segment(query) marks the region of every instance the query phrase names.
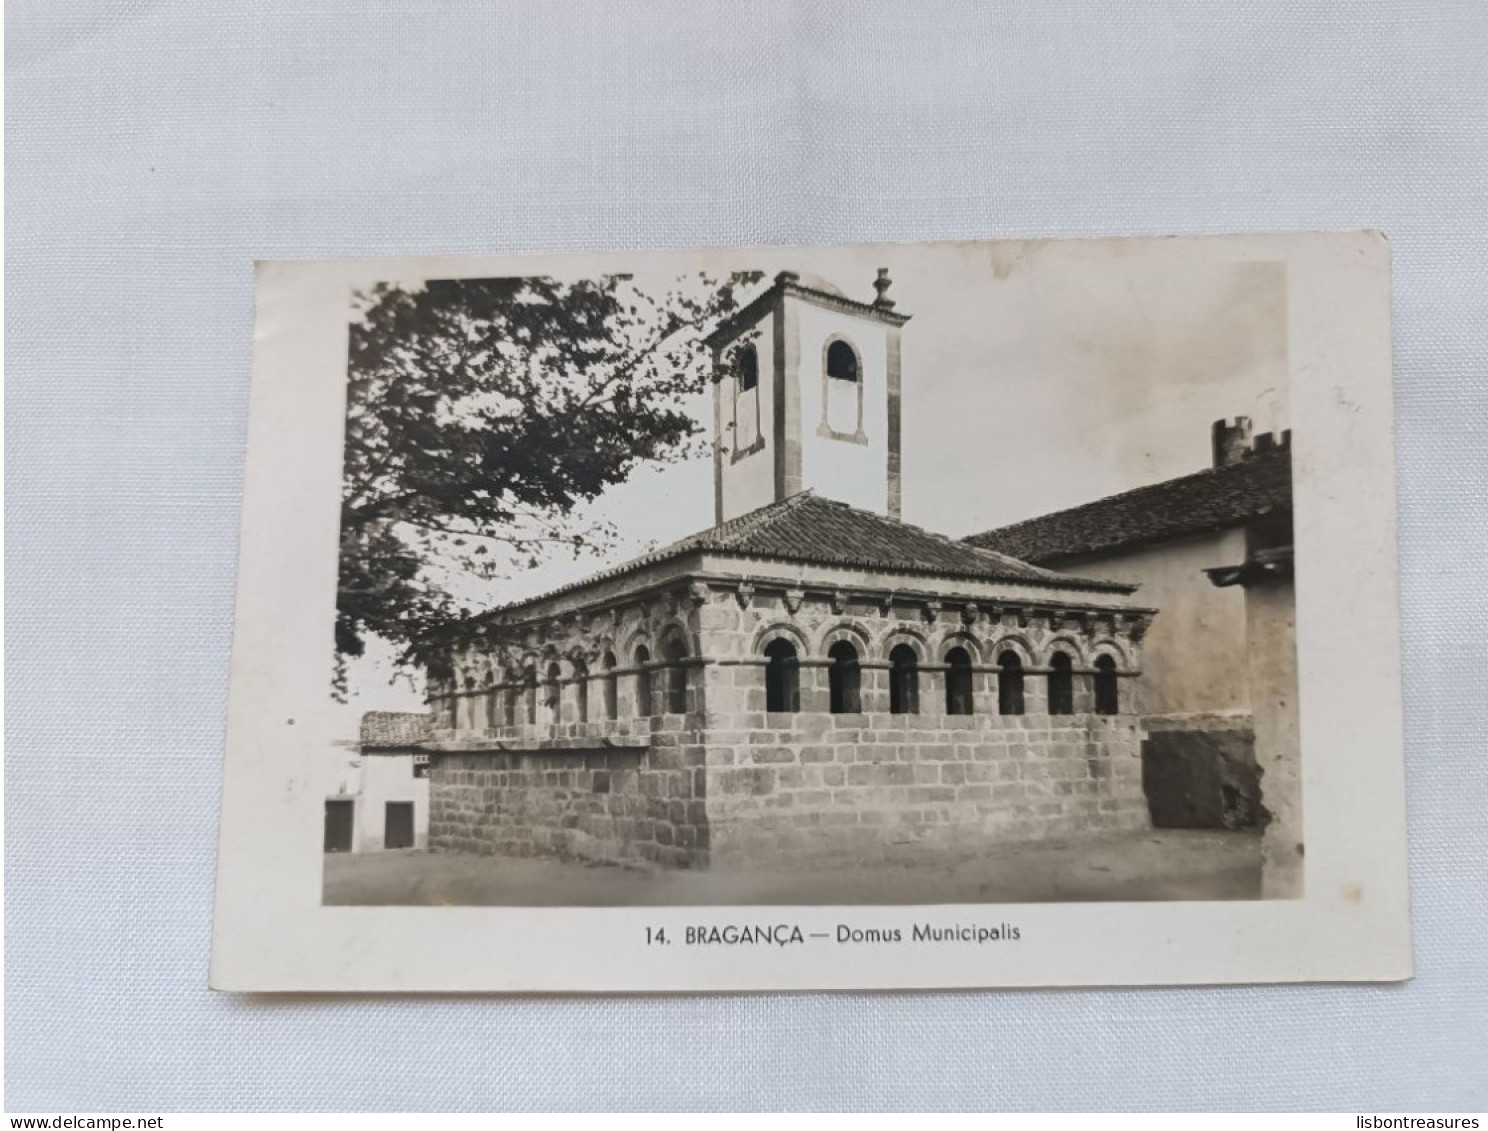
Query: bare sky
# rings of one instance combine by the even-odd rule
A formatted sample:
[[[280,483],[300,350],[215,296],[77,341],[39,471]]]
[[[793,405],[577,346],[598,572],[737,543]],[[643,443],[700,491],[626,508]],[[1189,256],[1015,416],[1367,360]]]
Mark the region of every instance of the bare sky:
[[[905,521],[958,537],[1200,469],[1209,463],[1209,424],[1218,418],[1250,415],[1258,432],[1287,427],[1286,279],[1283,264],[1244,260],[1204,240],[1140,241],[1045,241],[649,254],[637,257],[636,280],[661,286],[685,271],[730,269],[795,270],[821,276],[855,299],[872,300],[875,268],[890,267],[897,309],[912,316],[903,331],[903,500]],[[712,460],[705,459],[643,472],[600,499],[593,512],[616,523],[622,541],[604,558],[557,559],[491,588],[490,603],[499,604],[536,594],[713,524]],[[348,733],[363,709],[421,709],[421,699],[405,684],[389,688],[386,656],[352,665]],[[699,396],[692,409],[711,431],[711,400]]]

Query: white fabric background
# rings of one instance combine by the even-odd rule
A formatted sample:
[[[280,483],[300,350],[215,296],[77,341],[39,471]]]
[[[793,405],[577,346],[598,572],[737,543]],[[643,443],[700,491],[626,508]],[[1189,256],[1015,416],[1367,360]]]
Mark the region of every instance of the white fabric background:
[[[1477,1108],[1488,1106],[1488,697],[1484,552],[1488,547],[1488,6],[1480,0],[1375,3],[721,4],[360,3],[14,0],[7,17],[9,595],[6,874],[8,1110],[455,1109],[538,1107]],[[1405,986],[607,1000],[231,999],[204,988],[252,319],[249,262],[260,257],[1362,226],[1386,228],[1396,251],[1396,354],[1412,868],[1419,978]]]

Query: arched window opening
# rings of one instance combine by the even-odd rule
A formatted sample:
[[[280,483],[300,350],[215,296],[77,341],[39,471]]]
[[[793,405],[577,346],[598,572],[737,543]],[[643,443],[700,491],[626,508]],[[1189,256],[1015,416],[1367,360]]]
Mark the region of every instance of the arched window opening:
[[[913,647],[908,644],[901,643],[891,650],[889,655],[890,667],[890,713],[895,714],[917,714],[919,710],[918,689],[918,657]]]
[[[766,692],[766,711],[771,712],[795,712],[800,709],[799,688],[799,661],[796,647],[788,640],[777,638],[765,646],[764,653],[767,660],[765,672]]]
[[[517,726],[519,704],[522,688],[517,673],[508,673],[507,678],[512,684],[505,689],[504,721],[506,726],[513,727]]]
[[[1051,669],[1048,676],[1048,707],[1050,715],[1070,715],[1074,713],[1073,668],[1070,656],[1066,652],[1058,651],[1053,654],[1051,661]]]
[[[1003,715],[1024,715],[1024,676],[1022,660],[1015,651],[1007,650],[998,657],[999,677],[999,713]]]
[[[862,432],[862,382],[858,357],[851,345],[838,339],[828,346],[825,359],[824,404],[827,431],[841,438],[858,438]]]
[[[662,660],[667,666],[664,671],[665,713],[674,714],[684,714],[688,711],[687,694],[687,669],[683,662],[687,655],[686,645],[680,637],[672,636],[662,644]]]
[[[647,666],[651,661],[649,649],[641,644],[636,650],[634,656],[634,664],[636,668],[635,695],[635,712],[638,717],[646,717],[652,713],[652,697],[651,672]]]
[[[758,387],[758,356],[755,348],[751,343],[741,346],[738,352],[735,365],[739,392],[743,394]]]
[[[523,674],[523,693],[525,700],[526,723],[534,726],[537,722],[537,675],[535,667],[528,667]]]
[[[745,345],[740,348],[735,361],[736,387],[734,406],[735,448],[738,453],[747,453],[757,445],[761,437],[760,424],[760,406],[758,353],[753,345]]]
[[[548,665],[544,693],[544,704],[547,714],[547,722],[554,724],[561,722],[561,668],[556,662]]]
[[[945,656],[947,666],[945,678],[946,702],[946,713],[950,715],[973,715],[973,677],[971,657],[964,647],[953,647]]]
[[[612,721],[618,718],[618,679],[615,673],[616,661],[613,652],[606,652],[602,658],[601,663],[603,671],[603,705],[605,718]]]
[[[829,710],[835,714],[853,714],[861,712],[861,668],[857,650],[849,641],[841,640],[831,645],[827,654],[831,662],[828,670],[829,680]]]
[[[580,664],[575,664],[574,676],[575,680],[575,699],[576,721],[580,723],[587,723],[589,718],[588,673],[587,668]]]
[[[831,343],[826,353],[826,371],[829,379],[857,383],[860,378],[858,357],[851,345],[845,341],[839,340]]]
[[[1094,677],[1095,707],[1097,714],[1114,715],[1119,712],[1119,699],[1118,680],[1115,661],[1110,655],[1102,655],[1096,660]]]

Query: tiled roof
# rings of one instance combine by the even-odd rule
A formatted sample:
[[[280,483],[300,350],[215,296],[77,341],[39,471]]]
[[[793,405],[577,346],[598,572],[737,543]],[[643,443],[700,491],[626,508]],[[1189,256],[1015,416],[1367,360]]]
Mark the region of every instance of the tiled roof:
[[[1285,446],[1255,453],[1239,463],[1204,471],[1118,494],[1094,502],[968,537],[964,543],[1042,564],[1091,553],[1121,549],[1239,525],[1268,514],[1289,510],[1292,504],[1290,451]]]
[[[1111,593],[1130,593],[1136,587],[1117,582],[1076,577],[1035,566],[1002,553],[986,550],[889,518],[817,496],[810,489],[771,504],[576,582],[492,612],[506,612],[695,552],[920,575],[1080,589]]]
[[[383,749],[416,746],[429,738],[429,715],[425,713],[370,711],[362,715],[360,726],[360,744],[365,749]]]
[[[999,553],[979,548],[896,520],[821,497],[808,490],[739,517],[659,551],[663,555],[699,550],[773,559],[959,577],[1053,585],[1072,583],[1076,580]]]

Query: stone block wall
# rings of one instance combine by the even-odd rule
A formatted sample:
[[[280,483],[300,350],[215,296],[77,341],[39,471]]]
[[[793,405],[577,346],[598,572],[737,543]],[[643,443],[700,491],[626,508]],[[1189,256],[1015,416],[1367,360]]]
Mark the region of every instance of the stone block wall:
[[[1148,610],[1093,605],[1054,590],[972,594],[886,587],[865,572],[822,585],[795,579],[677,578],[667,587],[508,626],[453,656],[444,674],[432,677],[431,848],[445,850],[685,867],[864,865],[913,857],[976,854],[992,843],[1150,827],[1141,779],[1135,686]],[[768,713],[767,651],[778,656],[774,677],[790,680],[792,712]],[[1051,715],[1050,688],[1057,674],[1071,714]],[[905,713],[890,713],[897,697],[914,701]],[[905,671],[913,670],[913,695],[905,691]]]
[[[433,850],[520,857],[539,856],[623,864],[653,864],[672,867],[705,867],[709,851],[709,825],[703,799],[706,787],[703,746],[684,718],[656,718],[649,747],[606,750],[592,746],[565,749],[441,752],[431,755],[429,844]]]
[[[1139,736],[1134,718],[1087,715],[1061,716],[745,715],[715,722],[708,744],[707,801],[713,868],[908,861],[920,856],[947,859],[977,854],[993,843],[1147,828],[1150,822],[1142,789]]]

